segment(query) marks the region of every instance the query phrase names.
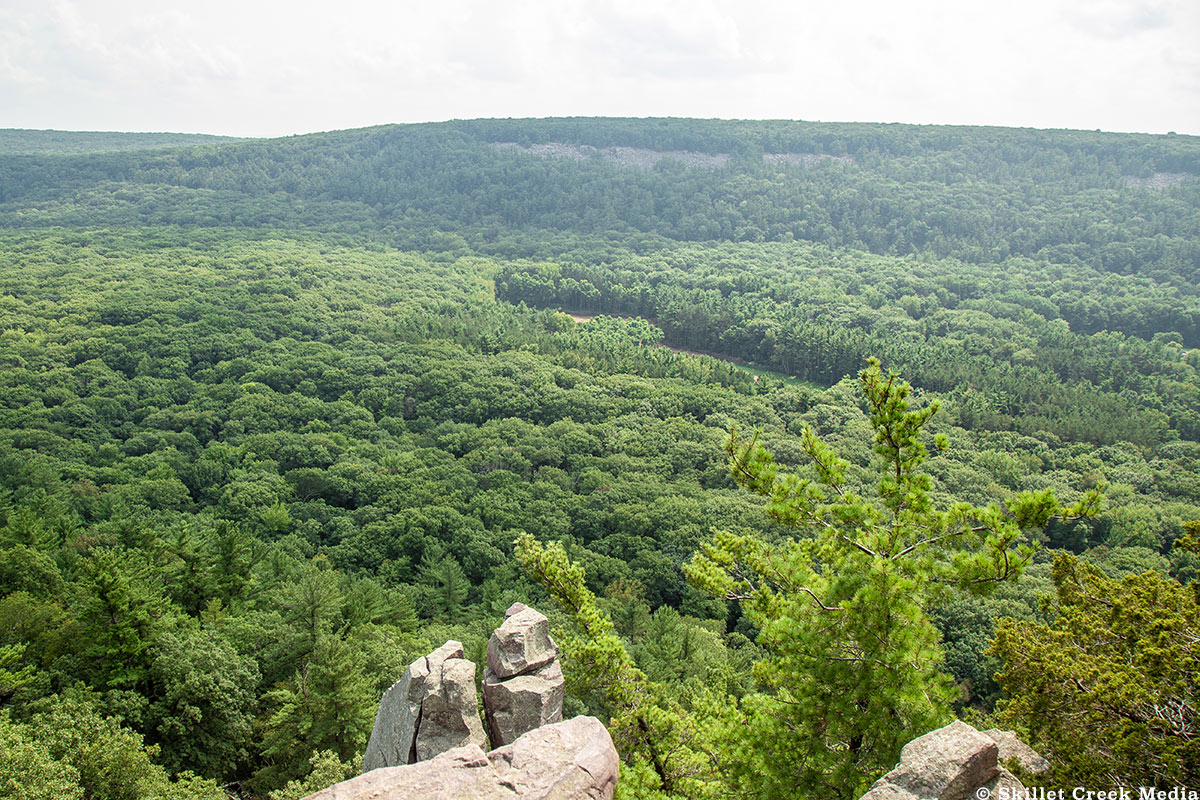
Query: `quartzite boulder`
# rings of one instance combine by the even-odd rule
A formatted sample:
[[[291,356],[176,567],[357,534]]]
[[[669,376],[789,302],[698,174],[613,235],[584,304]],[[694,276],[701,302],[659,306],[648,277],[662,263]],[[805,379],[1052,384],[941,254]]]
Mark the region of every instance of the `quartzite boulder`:
[[[880,778],[860,800],[960,800],[964,798],[999,797],[1000,789],[1006,789],[1009,796],[1020,796],[1026,789],[1016,777],[998,765],[999,746],[992,736],[1008,733],[1001,731],[981,732],[961,721],[957,721],[911,741],[902,749],[900,762],[895,769]],[[1011,741],[1006,741],[1006,746],[1013,757],[1023,760],[1031,756],[1030,763],[1046,762],[1012,734]]]
[[[1039,774],[1048,771],[1050,766],[1046,759],[1017,737],[1016,732],[997,729],[989,729],[981,732],[994,740],[998,747],[998,760],[1003,763],[1015,758],[1024,770],[1030,773]]]
[[[493,746],[507,745],[538,726],[561,721],[564,690],[564,678],[557,660],[557,649],[550,637],[548,620],[544,615],[517,602],[508,609],[504,623],[493,634],[488,643],[488,664],[484,674],[483,694],[489,732]]]
[[[611,800],[618,777],[619,761],[610,736],[602,723],[592,717],[577,717],[569,721],[545,726],[527,734],[512,744],[486,753],[473,744],[447,751],[430,760],[403,766],[378,769],[335,785],[309,796],[310,800]]]
[[[487,650],[487,664],[491,671],[498,679],[502,680],[535,670],[553,661],[557,656],[557,649],[549,635],[549,624],[546,617],[533,609],[518,603],[508,609],[504,623],[493,634],[489,640]]]
[[[540,727],[524,735],[513,743],[489,752],[488,758],[503,784],[512,785],[518,798],[610,800],[614,793],[619,773],[618,755],[606,727],[596,718],[581,716],[568,721]]]
[[[475,678],[476,664],[462,658],[448,658],[443,663],[439,685],[431,687],[422,706],[415,744],[416,760],[423,761],[454,748],[469,744],[485,746],[487,741],[478,712]]]
[[[902,748],[900,765],[887,775],[890,782],[920,797],[936,798],[940,800],[957,800],[966,795],[969,790],[990,780],[996,775],[998,748],[994,741],[967,724],[957,720],[950,724],[911,741]]]
[[[536,728],[561,721],[564,692],[564,677],[558,661],[554,661],[532,672],[501,681],[489,668],[484,672],[483,699],[487,715],[488,731],[493,746],[507,745]]]
[[[398,681],[383,694],[364,759],[364,771],[413,763],[470,743],[485,747],[486,740],[477,710],[474,663],[463,659],[462,643],[449,641],[432,653],[413,662]]]
[[[352,779],[341,782],[308,796],[306,800],[514,800],[515,795],[508,787],[501,786],[486,754],[478,745],[473,744],[446,751],[430,760],[404,765],[374,769]]]

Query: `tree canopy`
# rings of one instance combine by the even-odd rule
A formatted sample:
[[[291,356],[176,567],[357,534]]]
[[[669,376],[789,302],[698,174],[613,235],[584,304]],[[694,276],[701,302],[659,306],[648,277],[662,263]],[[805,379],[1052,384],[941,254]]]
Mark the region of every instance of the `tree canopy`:
[[[1111,775],[1187,780],[1189,742],[1146,708],[1185,709],[1189,595],[1200,557],[1175,543],[1200,516],[1200,147],[1194,137],[824,123],[564,119],[456,121],[254,141],[0,131],[0,703],[0,792],[79,797],[207,796],[231,782],[247,797],[293,798],[355,770],[379,694],[414,657],[453,637],[477,659],[504,608],[516,600],[546,607],[566,637],[567,711],[610,719],[626,760],[625,797],[716,796],[729,790],[847,797],[887,765],[904,739],[951,715],[1000,715],[1061,759],[1057,777]],[[1018,646],[1072,640],[1104,678],[1023,668]],[[1065,745],[1072,714],[1123,744],[1111,752]],[[1061,695],[1036,688],[1043,677],[1078,678],[1084,689]],[[1063,712],[1035,727],[1023,691]],[[1142,671],[1134,677],[1113,661],[1117,633]],[[1079,598],[1121,595],[1128,619]]]

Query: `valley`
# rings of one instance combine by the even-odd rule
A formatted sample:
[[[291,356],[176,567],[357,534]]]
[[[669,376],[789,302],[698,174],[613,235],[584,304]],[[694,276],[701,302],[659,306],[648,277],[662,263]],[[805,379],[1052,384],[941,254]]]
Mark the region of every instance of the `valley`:
[[[559,118],[394,125],[268,140],[0,131],[0,748],[0,779],[49,787],[53,797],[297,799],[358,772],[379,697],[414,659],[453,639],[477,665],[506,608],[526,602],[549,616],[567,680],[564,713],[605,720],[622,759],[619,797],[859,797],[909,740],[956,718],[1017,729],[1055,765],[1047,781],[1195,782],[1193,735],[1200,521],[1200,147],[1197,137],[1000,128],[668,119]],[[1186,725],[1167,724],[1151,708],[1179,708]],[[1059,646],[1079,658],[1032,658]]]

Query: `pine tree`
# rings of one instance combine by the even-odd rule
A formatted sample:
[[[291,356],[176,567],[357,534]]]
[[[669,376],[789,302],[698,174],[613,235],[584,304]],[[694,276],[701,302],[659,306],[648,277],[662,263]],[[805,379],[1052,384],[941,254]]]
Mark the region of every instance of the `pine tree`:
[[[859,379],[875,440],[879,477],[875,488],[850,486],[847,463],[807,428],[802,435],[802,449],[812,464],[805,473],[783,474],[756,435],[746,439],[735,431],[727,442],[734,476],[740,485],[768,499],[767,512],[800,534],[779,542],[718,531],[686,568],[690,579],[718,597],[739,602],[769,655],[753,668],[763,690],[742,699],[739,722],[729,728],[721,764],[737,787],[764,797],[850,798],[859,796],[878,775],[895,764],[902,744],[949,720],[951,688],[927,609],[951,584],[980,593],[1019,574],[1034,552],[1022,531],[1042,528],[1052,516],[1078,517],[1096,510],[1100,495],[1093,491],[1077,507],[1063,511],[1049,491],[1023,493],[998,506],[976,507],[960,503],[942,511],[933,507],[931,477],[919,470],[928,453],[919,436],[938,406],[910,410],[910,386],[872,360]]]
[[[342,761],[351,761],[365,745],[370,731],[377,699],[374,688],[364,671],[365,657],[349,643],[331,634],[321,638],[313,652],[290,681],[267,693],[264,699],[273,710],[262,720],[262,753],[269,762],[254,776],[254,783],[260,789],[281,786],[308,773],[312,754],[330,750]]]
[[[541,544],[528,534],[522,534],[515,543],[516,556],[531,577],[571,616],[576,630],[555,632],[573,695],[599,695],[610,714],[609,729],[624,762],[620,789],[621,797],[656,799],[710,797],[718,788],[718,780],[705,739],[705,727],[695,709],[686,709],[639,669],[616,633],[611,617],[600,608],[595,597],[586,586],[584,568],[570,561],[561,543]],[[699,697],[700,704],[712,706],[711,696]]]
[[[1009,697],[999,706],[1002,724],[1013,726],[1051,762],[1047,785],[1083,785],[1099,789],[1126,786],[1196,786],[1200,780],[1200,652],[1200,584],[1186,585],[1154,571],[1113,580],[1084,562],[1064,553],[1057,555],[1051,572],[1057,596],[1052,606],[1057,616],[1052,624],[1000,619],[991,652],[1006,662],[997,679]],[[1197,526],[1192,522],[1188,534],[1175,544],[1188,550],[1196,545]]]

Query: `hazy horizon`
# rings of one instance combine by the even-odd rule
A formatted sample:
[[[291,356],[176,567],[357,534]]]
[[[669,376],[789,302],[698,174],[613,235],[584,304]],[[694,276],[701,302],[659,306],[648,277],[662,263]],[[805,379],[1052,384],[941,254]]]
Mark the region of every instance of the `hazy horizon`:
[[[157,135],[179,135],[202,136],[243,140],[287,138],[394,125],[432,125],[486,119],[534,120],[539,119],[647,119],[710,120],[734,122],[784,122],[857,125],[899,125],[915,127],[933,127],[988,128],[1020,130],[1069,131],[1157,136],[1170,135],[1196,137],[1200,135],[1176,131],[1154,131],[1116,130],[995,124],[886,122],[878,120],[825,120],[735,117],[677,117],[655,116],[630,117],[590,115],[555,116],[530,117],[465,117],[397,122],[384,122],[350,128],[330,128],[262,136],[239,135],[209,130],[182,130],[152,129],[137,130],[4,127],[0,130],[48,133]]]
[[[733,6],[709,0],[536,0],[510,8],[469,0],[452,0],[433,6],[348,0],[335,6],[300,7],[215,0],[202,6],[134,0],[114,0],[93,6],[69,0],[9,0],[0,11],[0,127],[39,130],[206,133],[242,137],[275,137],[390,124],[484,118],[597,117],[656,117],[867,122],[1200,134],[1200,5],[1179,0],[1018,0],[1001,7],[928,0],[902,5],[866,0],[830,7],[752,0]]]

